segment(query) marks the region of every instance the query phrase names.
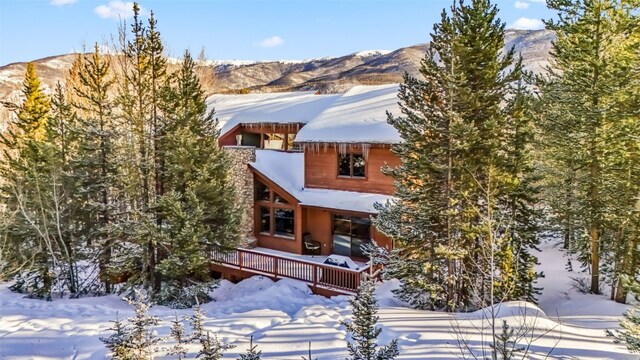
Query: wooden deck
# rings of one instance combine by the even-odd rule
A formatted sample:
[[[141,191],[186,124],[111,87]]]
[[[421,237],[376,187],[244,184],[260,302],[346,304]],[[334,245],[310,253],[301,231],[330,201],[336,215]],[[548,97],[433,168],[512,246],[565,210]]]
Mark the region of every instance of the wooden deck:
[[[228,253],[212,252],[211,256],[214,263],[212,268],[223,273],[239,274],[242,278],[254,275],[261,275],[276,279],[287,278],[306,282],[314,292],[322,295],[343,294],[351,295],[356,293],[364,273],[369,270],[369,266],[356,270],[297,259],[285,257],[247,249],[238,249]]]

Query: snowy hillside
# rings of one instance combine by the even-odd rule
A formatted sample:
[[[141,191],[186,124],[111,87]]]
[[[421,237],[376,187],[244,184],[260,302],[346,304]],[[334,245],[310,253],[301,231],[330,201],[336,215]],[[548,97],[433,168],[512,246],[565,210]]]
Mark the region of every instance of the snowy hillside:
[[[313,355],[321,360],[344,359],[347,354],[345,344],[346,331],[340,321],[349,319],[350,311],[347,298],[343,296],[329,299],[311,294],[306,285],[286,279],[275,283],[266,278],[254,277],[235,285],[225,281],[213,293],[216,301],[204,305],[206,328],[238,346],[224,357],[230,359],[245,351],[251,334],[263,353],[263,359],[299,359],[307,352],[308,340],[312,342]],[[543,359],[550,350],[550,359],[637,359],[628,353],[623,346],[614,344],[602,329],[615,327],[625,306],[612,302],[601,296],[579,294],[570,289],[570,276],[577,276],[563,269],[567,259],[557,250],[545,245],[541,257],[541,269],[548,276],[539,283],[545,288],[538,307],[532,304],[514,302],[502,304],[497,310],[499,320],[505,319],[515,327],[524,322],[535,325],[536,335],[542,337],[530,343],[528,359]],[[6,283],[0,285],[0,359],[90,359],[105,358],[106,351],[98,336],[107,336],[110,320],[132,316],[133,309],[114,295],[103,297],[48,302],[26,299],[9,291]],[[481,330],[487,335],[486,311],[467,314],[455,314],[415,310],[408,308],[390,296],[390,290],[397,284],[388,281],[378,289],[380,307],[381,344],[399,338],[401,359],[451,359],[462,358],[457,342],[462,338],[477,351],[482,341]],[[168,325],[175,315],[184,316],[192,312],[157,306],[150,311],[163,319],[163,326],[158,329],[159,335],[167,335]],[[530,341],[523,339],[520,343],[525,347]],[[196,354],[192,348],[191,359]]]

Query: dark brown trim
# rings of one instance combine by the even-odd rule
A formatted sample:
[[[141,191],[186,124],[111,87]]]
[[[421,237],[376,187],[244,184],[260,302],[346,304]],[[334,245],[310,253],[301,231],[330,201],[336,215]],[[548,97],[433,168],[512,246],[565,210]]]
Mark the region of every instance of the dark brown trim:
[[[236,125],[223,134],[220,135],[218,139],[218,144],[220,145],[225,143],[228,137],[234,135],[234,134],[242,125],[243,124],[238,124]],[[237,144],[237,140],[236,142],[234,138],[234,144],[238,145]]]

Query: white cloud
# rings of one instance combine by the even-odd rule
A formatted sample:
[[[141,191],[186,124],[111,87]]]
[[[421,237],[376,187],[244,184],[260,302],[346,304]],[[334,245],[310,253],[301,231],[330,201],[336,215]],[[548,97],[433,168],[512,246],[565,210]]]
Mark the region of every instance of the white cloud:
[[[546,0],[529,0],[529,1],[537,3],[546,3]]]
[[[105,5],[101,5],[95,8],[94,11],[97,15],[103,18],[109,18],[118,20],[121,19],[127,19],[133,17],[134,13],[133,8],[134,3],[129,1],[128,2],[124,2],[120,0],[114,0]],[[141,7],[141,14],[145,14],[146,10]]]
[[[507,27],[511,29],[522,30],[535,30],[544,29],[545,25],[540,19],[536,19],[521,17]]]
[[[525,9],[529,8],[529,4],[530,5],[528,2],[520,1],[519,0],[515,2],[514,7],[517,9]]]
[[[265,48],[269,48],[276,47],[281,45],[285,42],[284,41],[281,37],[277,36],[273,36],[266,38],[257,44],[260,47]]]
[[[51,0],[50,3],[51,5],[58,6],[62,6],[75,3],[78,0]]]

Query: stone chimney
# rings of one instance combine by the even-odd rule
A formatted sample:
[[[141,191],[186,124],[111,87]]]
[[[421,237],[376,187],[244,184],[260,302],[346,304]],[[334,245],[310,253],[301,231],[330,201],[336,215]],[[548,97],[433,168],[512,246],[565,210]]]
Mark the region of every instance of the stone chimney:
[[[256,161],[256,148],[253,146],[224,146],[223,149],[229,156],[231,164],[230,174],[231,180],[235,187],[237,195],[238,205],[241,210],[241,234],[243,239],[240,245],[242,247],[255,247],[257,242],[254,235],[254,178],[248,164]]]

